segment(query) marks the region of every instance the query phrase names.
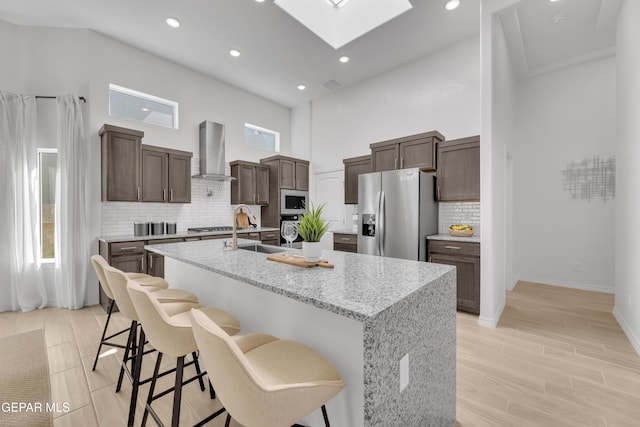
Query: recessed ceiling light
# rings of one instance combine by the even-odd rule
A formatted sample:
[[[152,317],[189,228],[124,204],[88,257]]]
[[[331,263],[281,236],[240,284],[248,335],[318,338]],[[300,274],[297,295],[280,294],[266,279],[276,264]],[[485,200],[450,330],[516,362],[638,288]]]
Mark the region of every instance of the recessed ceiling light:
[[[299,84],[297,87],[297,89],[302,91],[306,89],[306,85],[302,84]]]
[[[445,9],[450,11],[455,9],[459,7],[460,3],[460,0],[448,0],[445,4]]]
[[[548,1],[554,3],[552,2],[557,2],[560,0],[548,0]]]
[[[235,49],[231,49],[230,51],[229,49],[229,54],[234,57],[239,57],[241,54],[239,50]]]
[[[259,3],[262,3],[266,0],[254,0]]]
[[[350,58],[347,56],[341,56],[339,59],[339,60],[341,63],[345,63],[349,62]]]
[[[149,108],[145,107],[143,107],[140,109],[144,112],[146,112],[150,111]]]
[[[328,0],[329,3],[334,7],[341,7],[349,0]]]
[[[181,23],[177,18],[173,17],[169,17],[166,19],[166,23],[170,26],[174,28],[177,28],[181,26]]]

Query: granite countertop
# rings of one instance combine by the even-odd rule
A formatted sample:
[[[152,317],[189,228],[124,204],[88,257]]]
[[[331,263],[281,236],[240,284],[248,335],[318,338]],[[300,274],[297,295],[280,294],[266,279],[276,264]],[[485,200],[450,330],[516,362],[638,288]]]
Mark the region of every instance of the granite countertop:
[[[142,236],[135,236],[131,234],[116,236],[102,236],[97,239],[106,243],[134,241],[143,241],[163,239],[194,237],[217,235],[228,235],[232,233],[230,229],[229,231],[194,232],[184,232],[173,234],[150,235]],[[280,231],[279,228],[273,227],[250,227],[248,228],[238,228],[237,231],[238,235],[245,233],[275,231]]]
[[[235,251],[225,248],[223,240],[203,240],[183,243],[146,246],[145,249],[237,280],[344,316],[362,321],[367,320],[422,288],[429,286],[439,286],[442,276],[453,271],[453,266],[328,250],[323,250],[322,257],[334,265],[333,269],[317,267],[305,268],[267,260],[267,254],[240,249]],[[239,238],[239,245],[256,245],[255,241]]]
[[[442,233],[441,234],[433,235],[427,237],[428,240],[434,240],[455,241],[462,242],[481,243],[480,236],[481,235],[475,234],[469,237],[464,237],[452,236],[448,234]]]

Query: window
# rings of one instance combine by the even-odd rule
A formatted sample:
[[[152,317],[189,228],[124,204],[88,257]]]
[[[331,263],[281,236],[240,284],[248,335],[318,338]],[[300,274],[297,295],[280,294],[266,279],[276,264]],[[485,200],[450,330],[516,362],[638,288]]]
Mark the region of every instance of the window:
[[[178,103],[173,101],[168,100],[112,84],[109,84],[109,115],[170,128],[178,129]]]
[[[276,152],[280,152],[280,133],[271,130],[247,123],[245,123],[245,144],[251,147],[264,150]]]
[[[53,149],[38,149],[38,156],[39,185],[40,195],[40,233],[41,251],[40,255],[43,261],[53,262],[55,258],[55,242],[54,238],[55,232],[55,211],[56,189],[57,157],[57,150]]]

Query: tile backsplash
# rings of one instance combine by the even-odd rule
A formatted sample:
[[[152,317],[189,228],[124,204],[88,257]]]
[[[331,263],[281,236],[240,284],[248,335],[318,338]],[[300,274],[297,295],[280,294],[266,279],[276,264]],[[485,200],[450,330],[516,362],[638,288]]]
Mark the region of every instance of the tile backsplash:
[[[480,202],[439,202],[439,233],[447,234],[450,225],[455,224],[466,224],[470,225],[474,228],[476,237],[480,235]]]
[[[234,206],[230,205],[230,192],[231,185],[229,181],[213,181],[193,178],[192,183],[191,203],[152,203],[130,202],[102,202],[101,236],[116,236],[133,235],[133,225],[135,221],[154,222],[177,222],[177,233],[187,232],[187,228],[194,227],[228,225],[232,225],[232,215]],[[199,158],[192,158],[191,166],[192,174],[196,174],[199,169]],[[260,206],[250,206],[251,210],[260,225]],[[230,174],[230,169],[227,164],[226,174]]]

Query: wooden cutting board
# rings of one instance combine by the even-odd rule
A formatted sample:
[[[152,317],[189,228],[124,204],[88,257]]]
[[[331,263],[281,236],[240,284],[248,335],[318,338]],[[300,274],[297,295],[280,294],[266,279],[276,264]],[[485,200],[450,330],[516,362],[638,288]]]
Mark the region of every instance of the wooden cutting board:
[[[303,257],[299,255],[287,256],[285,253],[269,254],[266,258],[269,260],[283,263],[307,268],[317,266],[325,268],[334,268],[334,265],[327,262],[327,260],[321,260],[317,262],[309,262],[305,261]]]
[[[248,215],[242,211],[237,214],[237,216],[236,220],[238,228],[248,228],[249,226],[249,222]]]

